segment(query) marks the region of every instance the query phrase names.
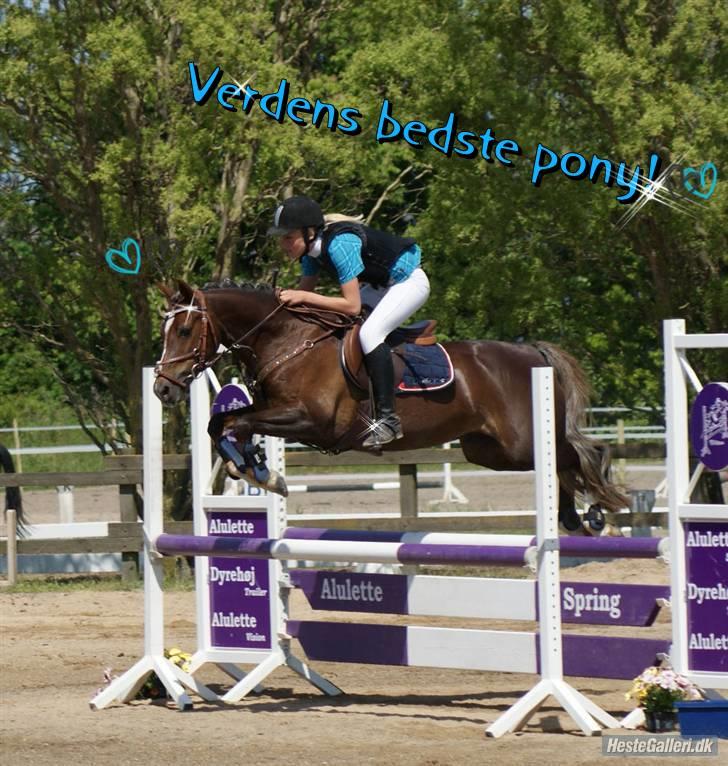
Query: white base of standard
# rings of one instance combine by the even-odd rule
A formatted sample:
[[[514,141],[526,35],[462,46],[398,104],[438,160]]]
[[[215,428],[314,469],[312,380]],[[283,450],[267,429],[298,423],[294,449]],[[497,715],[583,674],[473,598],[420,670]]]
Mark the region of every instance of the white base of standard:
[[[493,723],[486,731],[488,737],[499,737],[507,733],[520,730],[549,697],[553,696],[568,713],[584,734],[591,736],[600,734],[602,728],[619,728],[619,722],[589,699],[562,680],[542,679],[538,684]]]
[[[158,677],[179,710],[191,710],[193,703],[184,688],[195,693],[208,702],[217,702],[221,698],[203,684],[184,671],[162,655],[147,655],[121,676],[112,681],[110,685],[91,700],[90,704],[91,710],[100,710],[115,701],[124,702],[134,699],[150,675],[154,672]]]

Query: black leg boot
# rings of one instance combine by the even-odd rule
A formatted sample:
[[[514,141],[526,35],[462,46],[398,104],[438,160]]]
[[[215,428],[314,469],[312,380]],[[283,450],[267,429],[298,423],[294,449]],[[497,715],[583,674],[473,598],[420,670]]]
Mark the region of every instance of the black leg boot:
[[[394,371],[390,348],[386,344],[382,343],[364,357],[365,362],[372,384],[376,422],[376,426],[364,442],[363,446],[368,448],[379,447],[403,436],[400,420],[395,412],[394,397]]]

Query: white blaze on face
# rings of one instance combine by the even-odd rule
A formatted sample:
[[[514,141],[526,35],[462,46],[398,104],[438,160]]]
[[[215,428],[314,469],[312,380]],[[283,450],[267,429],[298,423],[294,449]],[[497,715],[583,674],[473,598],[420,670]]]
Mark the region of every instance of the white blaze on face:
[[[167,343],[169,332],[174,322],[175,313],[170,313],[167,314],[164,325],[164,338],[162,354],[158,362],[158,364],[162,362],[165,359],[167,351]]]
[[[192,303],[191,305],[179,307],[176,309],[167,313],[164,326],[164,339],[162,355],[158,363],[158,364],[164,361],[167,351],[167,344],[170,332],[174,324],[175,317],[181,312],[186,311],[187,315],[185,319],[184,326],[186,327],[190,320],[191,312],[201,310]]]

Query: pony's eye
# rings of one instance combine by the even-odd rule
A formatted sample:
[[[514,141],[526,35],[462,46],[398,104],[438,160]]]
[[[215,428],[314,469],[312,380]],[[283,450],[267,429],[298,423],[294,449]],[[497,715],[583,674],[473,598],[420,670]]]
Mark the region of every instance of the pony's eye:
[[[178,335],[181,337],[186,337],[190,336],[191,332],[189,327],[183,326],[178,330]]]

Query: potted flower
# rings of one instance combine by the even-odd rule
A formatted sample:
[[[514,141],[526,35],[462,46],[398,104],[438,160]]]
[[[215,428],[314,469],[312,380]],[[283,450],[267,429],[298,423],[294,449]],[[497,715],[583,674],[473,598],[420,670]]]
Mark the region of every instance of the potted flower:
[[[675,731],[677,727],[677,713],[674,706],[678,701],[703,699],[700,690],[686,678],[678,674],[669,666],[653,666],[646,669],[641,675],[634,679],[631,691],[626,695],[626,699],[634,698],[644,711],[647,730],[653,732]]]

